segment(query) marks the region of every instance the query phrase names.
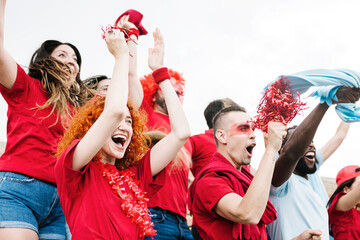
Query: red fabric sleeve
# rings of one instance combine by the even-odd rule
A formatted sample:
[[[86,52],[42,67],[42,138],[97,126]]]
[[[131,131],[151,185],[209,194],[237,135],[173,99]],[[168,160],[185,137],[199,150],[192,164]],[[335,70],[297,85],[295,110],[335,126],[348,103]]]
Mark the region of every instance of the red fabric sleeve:
[[[18,104],[23,104],[28,98],[28,96],[30,92],[30,84],[41,84],[39,80],[31,78],[31,77],[27,75],[23,69],[18,65],[17,66],[17,74],[15,82],[13,86],[10,90],[6,88],[0,84],[0,91],[3,97],[10,107],[11,106],[15,106]],[[37,83],[33,81],[38,81],[38,83]]]
[[[89,164],[86,165],[82,171],[78,171],[71,168],[73,157],[74,151],[77,145],[81,141],[78,139],[72,142],[72,143],[64,152],[59,158],[55,166],[55,176],[58,188],[62,188],[59,192],[65,193],[69,196],[77,196],[77,194],[82,192],[81,189],[83,186],[81,179],[89,168]]]
[[[212,212],[214,208],[221,198],[230,193],[234,192],[231,182],[225,177],[219,175],[215,173],[209,173],[202,177],[197,184],[196,188],[196,193],[198,200],[208,212]]]
[[[341,192],[336,195],[328,209],[328,211],[330,219],[329,219],[331,223],[334,217],[341,218],[346,218],[347,214],[349,216],[351,216],[351,211],[346,211],[346,212],[339,210],[338,211],[335,207],[335,205],[340,198],[346,194],[343,192]]]
[[[146,196],[149,198],[164,186],[166,182],[166,168],[165,168],[156,175],[153,178],[151,171],[151,167],[150,156],[151,148],[144,156],[140,161],[138,165],[132,167],[137,169],[132,169],[136,176],[140,181],[140,187],[145,193],[146,191]]]

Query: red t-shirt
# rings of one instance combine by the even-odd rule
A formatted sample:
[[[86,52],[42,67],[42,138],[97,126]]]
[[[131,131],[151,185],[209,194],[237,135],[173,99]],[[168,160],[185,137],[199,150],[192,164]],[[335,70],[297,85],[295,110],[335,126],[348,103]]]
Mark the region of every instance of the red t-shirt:
[[[30,176],[48,182],[55,183],[54,172],[54,167],[56,159],[52,156],[56,152],[57,144],[64,131],[60,118],[56,125],[56,111],[50,115],[52,106],[42,109],[34,109],[37,105],[41,106],[48,100],[49,96],[42,86],[40,80],[32,78],[26,74],[22,68],[18,65],[17,70],[17,76],[13,87],[9,90],[0,85],[0,91],[8,106],[8,110],[7,115],[8,119],[7,126],[7,142],[5,151],[0,158],[0,171],[6,171],[15,172]]]
[[[166,166],[167,175],[166,176],[166,185],[162,188],[152,196],[151,196],[147,206],[152,207],[158,207],[165,210],[171,211],[180,215],[186,218],[186,214],[187,210],[186,206],[187,202],[188,184],[188,177],[189,169],[184,163],[182,169],[171,169],[171,163]]]
[[[204,134],[200,134],[196,135],[190,137],[189,140],[191,147],[192,165],[191,170],[193,174],[194,178],[203,168],[203,167],[207,165],[215,152],[216,152],[216,145],[215,140],[213,134],[213,129],[208,129],[210,130],[206,130]]]
[[[172,163],[169,163],[166,168],[167,173],[166,176],[166,183],[164,187],[151,197],[148,203],[148,207],[158,207],[165,210],[171,211],[180,215],[185,218],[187,210],[186,206],[187,202],[188,184],[188,179],[189,169],[184,163],[182,169],[171,169]],[[150,130],[159,130],[168,133],[171,131],[170,121],[168,116],[160,113],[154,112],[152,108],[151,108],[144,99],[141,107],[147,112],[148,116],[148,120],[147,125]],[[184,146],[189,153],[190,145],[188,141],[187,141]]]
[[[71,231],[73,240],[80,239],[108,239],[136,239],[140,230],[124,213],[121,207],[122,201],[119,197],[112,192],[110,186],[100,172],[97,166],[91,160],[82,171],[76,171],[71,168],[74,150],[80,140],[75,140],[60,157],[57,162],[55,168],[55,172],[60,200],[65,215]],[[135,174],[135,178],[139,180],[139,185],[141,189],[147,193],[147,197],[151,197],[152,194],[160,189],[165,179],[165,171],[161,171],[156,177],[152,177],[150,165],[150,152],[149,150],[136,166],[131,167],[131,171]],[[128,189],[126,189],[128,194],[134,194]]]
[[[171,127],[168,115],[163,114],[158,112],[154,112],[153,108],[145,101],[145,97],[141,105],[141,108],[145,110],[148,116],[147,124],[147,128],[151,131],[152,130],[158,130],[163,132],[167,134],[171,131]]]
[[[234,193],[233,187],[231,183],[227,178],[219,176],[215,173],[211,173],[204,176],[198,183],[196,191],[195,189],[193,208],[194,222],[200,235],[204,239],[233,239],[232,236],[233,222],[223,218],[220,216],[213,210],[222,197],[230,193]]]
[[[252,176],[250,172],[244,167],[241,172],[235,169],[228,160],[218,153],[215,153],[209,163],[197,176],[191,186],[190,194],[192,194],[190,200],[191,211],[192,211],[194,223],[202,239],[253,239],[267,239],[266,234],[265,225],[276,219],[276,210],[269,202],[262,218],[257,225],[248,225],[235,223],[220,216],[213,210],[221,198],[230,193],[236,193],[243,197],[251,182]]]
[[[353,208],[350,210],[345,212],[336,209],[335,206],[336,202],[343,196],[346,194],[341,191],[334,199],[331,204],[328,210],[329,216],[329,220],[330,224],[333,234],[334,239],[339,240],[360,240],[360,211]]]

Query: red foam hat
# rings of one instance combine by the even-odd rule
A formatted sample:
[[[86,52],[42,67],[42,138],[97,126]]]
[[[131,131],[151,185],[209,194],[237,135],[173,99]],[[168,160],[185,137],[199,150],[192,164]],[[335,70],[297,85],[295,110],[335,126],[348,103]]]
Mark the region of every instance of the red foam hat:
[[[347,181],[360,175],[360,166],[356,165],[350,165],[341,169],[338,173],[336,177],[336,182],[338,186]]]
[[[145,35],[148,33],[144,27],[142,26],[141,21],[143,17],[143,15],[139,12],[135,10],[131,9],[129,9],[119,16],[115,22],[115,26],[117,26],[118,23],[123,16],[128,15],[129,15],[129,22],[133,23],[137,28],[139,31],[140,35]]]

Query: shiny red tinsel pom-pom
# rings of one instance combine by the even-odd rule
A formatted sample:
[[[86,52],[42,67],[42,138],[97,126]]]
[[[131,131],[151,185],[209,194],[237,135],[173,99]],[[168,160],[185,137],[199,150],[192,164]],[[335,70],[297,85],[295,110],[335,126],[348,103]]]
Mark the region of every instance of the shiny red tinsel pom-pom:
[[[254,119],[254,127],[260,129],[265,132],[269,131],[268,130],[268,125],[269,121],[278,121],[287,124],[292,121],[299,112],[305,109],[305,103],[301,102],[299,94],[296,98],[291,92],[289,85],[289,81],[286,77],[282,76],[276,81],[269,85],[264,94],[257,108],[257,114]]]

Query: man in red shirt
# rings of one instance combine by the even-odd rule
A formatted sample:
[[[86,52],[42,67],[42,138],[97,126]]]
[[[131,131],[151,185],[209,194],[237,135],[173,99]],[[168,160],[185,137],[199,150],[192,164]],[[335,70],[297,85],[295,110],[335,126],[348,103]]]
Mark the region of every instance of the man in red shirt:
[[[282,139],[286,134],[286,126],[278,122],[269,122],[268,143],[258,169],[254,177],[246,168],[242,167],[250,164],[253,150],[256,144],[253,129],[249,123],[250,117],[240,106],[230,106],[219,111],[213,119],[214,133],[217,148],[217,152],[213,156],[208,165],[203,168],[197,175],[190,189],[190,207],[193,214],[196,227],[202,239],[267,239],[265,226],[276,219],[276,210],[268,200],[271,181],[277,153],[281,146]]]
[[[217,99],[210,102],[204,111],[204,116],[206,121],[209,128],[204,133],[195,135],[190,137],[188,141],[191,146],[191,154],[192,164],[191,171],[194,177],[208,164],[213,155],[216,151],[216,145],[214,137],[213,126],[212,121],[215,115],[222,109],[233,105],[237,105],[235,102],[228,98],[224,98],[222,99]],[[195,240],[201,239],[199,234],[194,224],[192,224],[191,231]]]
[[[155,225],[154,229],[158,231],[154,239],[179,239],[183,237],[188,240],[193,240],[192,235],[187,225],[186,217],[187,211],[188,178],[190,169],[191,161],[189,153],[190,147],[188,141],[179,153],[177,158],[170,163],[166,168],[169,173],[166,176],[166,183],[163,188],[149,198],[148,206],[151,213],[152,221]],[[148,119],[147,126],[150,131],[161,131],[167,134],[171,128],[166,105],[164,101],[162,92],[154,82],[151,76],[147,75],[140,79],[144,94],[140,108],[145,110],[148,115]],[[172,78],[171,81],[181,101],[184,93],[184,85],[185,81],[179,73],[169,69],[169,73]]]
[[[185,144],[176,157],[166,168],[168,173],[166,176],[165,186],[150,197],[148,205],[152,221],[155,225],[154,229],[158,232],[154,239],[181,239],[192,240],[193,238],[186,221],[188,184],[188,177],[190,169],[190,164],[191,160],[188,152],[190,148],[189,144]],[[147,126],[150,131],[161,131],[168,134],[171,129],[166,105],[164,99],[163,94],[150,74],[138,79],[129,77],[129,96],[134,104],[147,112],[148,117]],[[171,77],[171,82],[182,103],[184,93],[184,85],[185,81],[178,72],[169,69],[169,73]],[[156,39],[155,43],[159,48],[163,50],[163,39]]]

